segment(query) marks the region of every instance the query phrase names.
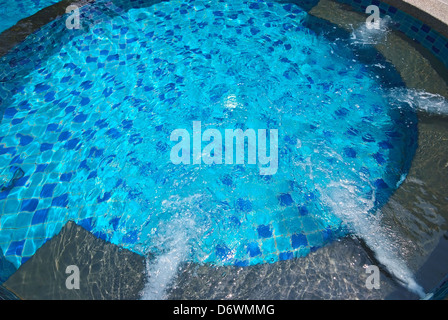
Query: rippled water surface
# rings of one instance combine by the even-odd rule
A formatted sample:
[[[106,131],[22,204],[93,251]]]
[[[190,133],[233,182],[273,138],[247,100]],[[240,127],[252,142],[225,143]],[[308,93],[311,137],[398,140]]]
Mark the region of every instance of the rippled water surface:
[[[360,43],[363,30],[352,33],[309,14],[301,6],[271,2],[171,1],[131,9],[126,2],[97,2],[82,8],[82,30],[67,30],[63,19],[57,20],[38,31],[1,60],[0,88],[3,117],[1,124],[2,209],[0,235],[0,246],[7,260],[18,267],[69,220],[73,220],[103,239],[142,254],[154,253],[155,257],[148,264],[150,279],[144,298],[167,298],[164,290],[184,263],[204,263],[224,268],[236,268],[264,264],[313,263],[314,256],[329,257],[331,248],[342,248],[333,242],[349,234],[358,236],[390,274],[416,293],[422,294],[407,260],[395,247],[393,234],[384,224],[390,217],[382,208],[407,177],[417,146],[419,130],[417,112],[443,109],[445,101],[442,97],[407,89],[400,73],[370,43]],[[278,171],[273,175],[260,175],[259,165],[175,165],[170,160],[170,150],[177,143],[169,138],[174,129],[192,130],[193,121],[201,121],[202,129],[217,129],[223,136],[226,129],[278,129]],[[32,60],[28,54],[37,45],[40,52]],[[366,36],[376,44],[384,38]],[[354,263],[368,259],[361,255]]]

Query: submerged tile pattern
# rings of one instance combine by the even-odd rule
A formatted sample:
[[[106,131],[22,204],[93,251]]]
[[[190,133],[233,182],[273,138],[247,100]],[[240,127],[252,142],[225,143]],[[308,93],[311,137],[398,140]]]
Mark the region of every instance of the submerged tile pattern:
[[[74,220],[99,238],[144,252],[140,242],[150,236],[158,238],[189,227],[195,232],[208,224],[206,212],[226,215],[214,228],[222,227],[227,237],[224,243],[209,235],[213,229],[200,240],[212,251],[200,261],[230,263],[242,266],[288,259],[305,255],[344,233],[340,218],[327,214],[312,181],[300,184],[291,176],[284,178],[256,176],[245,184],[239,184],[239,178],[246,178],[244,167],[236,166],[231,173],[213,172],[207,177],[223,189],[211,191],[215,201],[211,205],[207,198],[161,195],[161,188],[176,190],[172,177],[158,169],[171,148],[167,143],[170,132],[176,128],[170,121],[182,117],[182,113],[165,115],[161,111],[171,110],[186,88],[207,100],[203,104],[214,105],[225,99],[227,109],[220,115],[214,108],[189,106],[188,114],[223,122],[238,104],[236,97],[228,96],[224,86],[208,87],[205,82],[211,72],[207,65],[221,57],[219,51],[200,43],[184,44],[190,40],[173,17],[186,17],[194,11],[198,18],[188,20],[189,37],[213,25],[212,29],[228,33],[221,34],[210,31],[209,39],[219,39],[234,47],[238,45],[238,37],[259,39],[260,49],[272,52],[294,52],[297,43],[264,35],[249,12],[268,12],[274,18],[263,27],[279,26],[282,33],[303,31],[303,27],[277,21],[271,9],[292,20],[305,14],[301,9],[290,4],[274,7],[273,3],[245,2],[241,10],[210,10],[210,3],[198,1],[181,1],[176,10],[151,8],[152,19],[147,22],[147,12],[135,11],[129,14],[118,3],[100,2],[82,9],[83,23],[89,23],[92,31],[86,35],[83,30],[66,32],[63,19],[55,21],[31,36],[1,61],[0,80],[7,85],[0,86],[0,107],[4,110],[0,140],[1,190],[0,244],[6,257],[17,266],[28,260],[38,248],[60,231],[67,220]],[[341,146],[340,154],[326,156],[322,161],[330,167],[342,160],[341,168],[356,166],[356,171],[371,179],[376,190],[394,190],[397,176],[382,177],[395,145],[401,145],[406,134],[400,131],[398,117],[393,123],[377,135],[361,132],[355,125],[342,133],[343,139],[315,123],[306,123],[306,132],[318,135],[329,145]],[[330,80],[312,77],[310,70],[318,65],[314,58],[307,59],[300,72],[287,56],[282,56],[274,62],[282,80],[290,84],[303,73],[303,90],[313,89],[324,96],[334,86]],[[373,126],[374,120],[370,114],[353,113],[354,106],[345,101],[366,101],[368,93],[348,95],[328,114],[329,120],[344,122],[349,115],[359,117],[359,126]],[[365,76],[365,66],[351,71],[330,62],[325,67],[326,75],[349,76],[366,81],[365,86],[377,86]],[[291,133],[282,137],[280,152],[284,158],[293,154],[298,142],[298,134]],[[311,147],[304,147],[294,160],[304,168],[297,176],[306,175],[308,163],[315,152]],[[144,229],[150,222],[155,224],[170,214],[181,222],[166,230]],[[191,210],[181,210],[193,208],[205,217],[198,225],[188,226]],[[279,126],[279,119],[260,114],[262,128]],[[204,78],[189,84],[184,69],[193,70]],[[239,75],[240,68],[223,64],[225,77]],[[389,115],[380,107],[384,100],[372,102],[372,108],[386,119]],[[373,190],[366,185],[358,191],[372,196]],[[301,50],[296,57],[306,59],[310,52]],[[245,123],[231,123],[237,128],[245,128]],[[354,145],[363,145],[365,150],[355,150]],[[151,200],[165,200],[156,206]],[[281,97],[280,101],[289,103],[288,97]],[[29,56],[32,51],[40,52],[37,56]],[[241,233],[249,240],[242,243]],[[233,22],[223,28],[225,20]],[[83,59],[74,64],[73,57]],[[287,114],[298,110],[295,105]],[[187,173],[176,171],[181,177]]]

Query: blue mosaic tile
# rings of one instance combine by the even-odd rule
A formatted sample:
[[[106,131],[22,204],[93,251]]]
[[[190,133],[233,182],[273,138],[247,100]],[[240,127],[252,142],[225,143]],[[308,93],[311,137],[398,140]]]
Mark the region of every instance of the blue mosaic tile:
[[[32,212],[36,209],[39,202],[39,199],[27,199],[22,201],[22,205],[20,211],[28,211]]]
[[[194,212],[210,212],[222,218],[208,230],[202,230],[207,221],[198,220],[194,230],[204,235],[205,262],[245,266],[301,257],[343,234],[336,229],[342,222],[335,216],[317,216],[326,210],[317,204],[322,196],[309,180],[301,181],[287,172],[273,177],[256,175],[251,182],[250,167],[236,166],[220,171],[215,168],[201,168],[199,176],[188,168],[161,167],[160,163],[171,149],[166,138],[185,114],[202,116],[203,120],[223,121],[231,115],[231,109],[207,108],[200,100],[208,99],[206,104],[220,103],[231,94],[222,88],[222,79],[208,68],[224,56],[206,45],[194,46],[183,33],[186,29],[235,46],[240,38],[256,38],[261,43],[268,43],[265,54],[277,57],[281,81],[297,81],[299,76],[293,60],[299,56],[292,32],[305,32],[299,42],[304,42],[311,33],[296,23],[306,16],[301,7],[291,4],[279,5],[251,0],[241,13],[229,12],[222,3],[209,22],[199,20],[189,28],[175,21],[181,16],[191,22],[185,6],[178,10],[181,3],[157,3],[158,13],[145,9],[145,15],[168,28],[149,28],[143,17],[134,16],[139,10],[127,11],[109,3],[116,16],[94,11],[95,6],[85,7],[95,22],[87,31],[67,33],[60,20],[43,27],[5,58],[0,69],[0,79],[28,69],[33,73],[29,86],[18,81],[0,82],[0,90],[4,84],[10,93],[23,100],[14,102],[11,96],[1,98],[0,104],[12,107],[5,108],[0,145],[0,158],[5,164],[23,168],[23,176],[14,180],[9,189],[0,192],[0,200],[5,202],[1,216],[0,246],[6,253],[6,257],[19,266],[42,244],[57,233],[69,219],[74,220],[98,237],[137,251],[150,235],[149,230],[161,231],[154,222],[167,223],[167,217]],[[388,138],[400,138],[400,130],[390,130],[387,138],[385,134],[361,136],[359,126],[342,130],[343,137],[365,145],[370,154],[377,154],[376,158],[364,157],[372,181],[381,176],[383,168],[375,163],[389,160],[387,150],[392,148]],[[174,57],[176,61],[206,61],[206,65],[188,66],[189,71],[202,75],[197,83],[198,95],[204,95],[190,111],[177,115],[186,86],[190,85],[192,75],[181,71],[181,63],[171,63]],[[294,151],[301,134],[287,131],[281,155],[303,165],[313,152],[312,148]],[[331,144],[338,134],[321,128],[319,123],[300,123],[306,132],[322,136],[322,143]],[[228,26],[232,36],[227,39],[221,34],[205,34],[216,28],[221,32],[223,21],[242,19],[246,14],[251,17],[239,28]],[[319,84],[319,76],[305,74],[306,89],[333,90],[331,77]],[[337,152],[344,160],[356,165],[363,154],[357,148],[344,145]],[[190,197],[189,188],[173,188],[181,177],[192,175],[191,187],[213,199],[197,200],[197,194]],[[349,107],[331,107],[331,122],[351,116]],[[363,79],[364,68],[355,66],[353,82],[377,87],[377,83]],[[351,71],[332,63],[327,74],[351,78]],[[223,64],[223,77],[242,77],[238,70],[232,70],[231,64]],[[255,125],[273,127],[279,126],[280,119],[266,119]],[[426,35],[433,46],[444,47],[430,31]],[[220,187],[209,191],[201,182],[208,179]],[[328,156],[319,159],[327,165],[336,166],[338,161]],[[161,54],[158,45],[172,46],[174,53]],[[271,29],[276,24],[286,36],[279,39]],[[316,68],[318,57],[311,56],[306,68]],[[46,52],[47,43],[53,54],[30,56],[30,52]],[[246,129],[247,124],[240,118],[235,128]],[[281,22],[270,8],[284,12]],[[49,116],[42,112],[43,107],[35,103],[36,99],[49,109]],[[223,239],[217,242],[215,232],[222,228]],[[400,14],[390,7],[383,7],[390,14]],[[177,192],[182,190],[188,195],[176,198]],[[62,35],[56,42],[49,33]],[[168,117],[160,110],[169,110],[174,113]],[[297,175],[306,177],[306,172],[298,170]],[[80,54],[77,58],[66,47]],[[49,65],[60,66],[56,72]],[[103,35],[111,35],[105,43]],[[242,62],[251,62],[242,56]],[[132,90],[126,86],[132,81]],[[362,100],[367,97],[349,97]],[[380,107],[371,110],[381,111]]]
[[[20,256],[22,253],[23,248],[25,241],[26,240],[20,240],[22,241],[17,241],[11,242],[5,254],[5,256],[11,255]]]
[[[308,246],[308,242],[307,237],[303,234],[293,234],[291,237],[291,243],[293,248],[295,249],[300,247],[304,247]]]
[[[40,195],[40,198],[48,198],[53,196],[53,192],[55,188],[58,185],[55,183],[50,183],[52,184],[47,184],[43,185]]]
[[[271,226],[267,225],[261,225],[257,227],[257,231],[260,238],[268,238],[272,237],[272,233]]]
[[[35,211],[31,222],[31,225],[34,225],[44,223],[48,215],[49,208],[45,209],[43,209]]]
[[[51,205],[55,207],[66,207],[68,204],[68,194],[66,193],[60,196],[56,197],[55,196],[52,200],[52,201]]]

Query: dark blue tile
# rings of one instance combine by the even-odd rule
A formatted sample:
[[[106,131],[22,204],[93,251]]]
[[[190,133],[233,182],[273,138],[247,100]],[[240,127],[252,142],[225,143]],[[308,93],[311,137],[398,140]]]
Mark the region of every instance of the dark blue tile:
[[[31,258],[32,257],[22,257],[21,260],[21,264],[23,264]]]
[[[378,143],[379,147],[383,149],[392,149],[393,147],[393,145],[386,141],[381,141],[383,142]]]
[[[115,139],[119,138],[121,135],[121,134],[117,129],[113,128],[109,129],[106,133],[108,135],[112,138]]]
[[[107,233],[100,231],[98,231],[93,233],[94,236],[105,241],[108,241],[109,237]]]
[[[90,172],[87,178],[87,180],[94,178],[98,177],[97,176],[97,171],[95,170],[91,172]]]
[[[69,106],[67,107],[66,107],[64,111],[65,111],[66,114],[68,114],[72,112],[76,109],[75,106]]]
[[[66,141],[71,136],[71,132],[67,131],[65,131],[61,133],[58,138],[58,141]]]
[[[357,157],[357,153],[354,149],[350,147],[346,147],[345,149],[344,147],[344,152],[345,156],[349,157],[350,158],[355,158]]]
[[[12,125],[16,125],[22,123],[25,118],[14,118],[11,122]]]
[[[236,206],[238,210],[244,212],[248,212],[252,211],[252,203],[248,200],[241,198],[240,197],[237,201],[237,202]]]
[[[289,252],[281,252],[279,255],[279,260],[282,261],[293,259],[293,253],[288,251]]]
[[[16,187],[20,187],[25,186],[26,183],[30,177],[31,176],[25,176],[21,177],[14,181],[13,186]]]
[[[82,105],[80,106],[84,106],[88,104],[89,102],[90,104],[90,99],[86,97],[83,97],[81,100],[80,104]]]
[[[53,144],[46,143],[42,143],[40,147],[40,151],[43,152],[47,150],[51,150],[53,148]]]
[[[48,213],[49,209],[47,208],[48,209],[43,209],[35,211],[35,212],[32,219],[31,224],[33,225],[37,224],[44,223],[48,215]]]
[[[224,261],[228,260],[231,254],[231,250],[225,245],[217,245],[215,248],[215,253],[218,259],[222,260],[220,261]]]
[[[386,163],[386,160],[385,160],[383,155],[381,153],[377,153],[373,155],[373,157],[377,162],[378,164],[382,165]]]
[[[89,56],[87,57],[86,58],[86,63],[90,63],[92,62],[96,63],[98,59],[97,57],[93,57]]]
[[[46,93],[44,97],[45,102],[50,102],[54,100],[55,98],[55,92],[53,91]]]
[[[303,234],[293,234],[291,237],[291,242],[292,246],[294,249],[298,248],[302,246],[308,246],[308,244],[306,236]]]
[[[428,33],[431,29],[428,25],[424,24],[423,24],[421,28],[421,30],[425,32],[426,33]]]
[[[41,198],[46,198],[51,197],[53,196],[53,192],[57,184],[56,183],[52,183],[50,184],[45,184],[42,188],[40,195]]]
[[[22,200],[21,208],[20,211],[25,211],[32,212],[36,209],[39,202],[39,199],[33,198],[31,199]]]
[[[248,244],[247,249],[248,254],[249,252],[250,257],[255,257],[261,255],[261,251],[257,243],[256,242],[252,242]]]
[[[84,160],[80,163],[79,168],[79,169],[86,168],[84,169],[90,170],[90,169],[87,164],[87,160]]]
[[[306,216],[305,215],[309,214],[309,212],[306,206],[301,206],[297,209],[299,210],[299,214],[302,216]]]
[[[129,232],[122,238],[122,242],[127,244],[127,243],[131,244],[135,243],[138,239],[138,231],[136,230],[132,230],[134,231]]]
[[[60,179],[60,181],[65,182],[70,182],[71,178],[73,173],[71,172],[69,173],[65,173],[61,174]]]
[[[119,55],[117,54],[113,54],[115,55],[110,55],[107,57],[107,61],[118,61],[119,59]],[[128,39],[127,38],[126,43],[130,43],[130,40],[132,39]],[[132,42],[134,42],[133,40]]]
[[[236,260],[234,264],[235,266],[242,267],[246,267],[250,264],[249,263],[247,260]]]
[[[0,145],[0,155],[2,155],[8,153],[12,155],[16,153],[16,149],[15,147],[11,147],[5,148],[4,145]]]
[[[15,156],[12,160],[11,159],[10,165],[15,164],[22,164],[24,160],[22,159],[21,159],[20,155]]]
[[[278,196],[279,202],[281,206],[289,206],[293,204],[294,202],[290,194],[286,193],[284,194],[280,194],[282,195]]]
[[[46,130],[48,132],[52,132],[57,130],[58,128],[58,124],[52,123],[50,124],[48,124]]]
[[[44,172],[46,168],[49,165],[47,164],[38,164],[35,170],[35,173]]]
[[[7,198],[10,192],[10,189],[2,191],[0,193],[0,200],[3,200]]]
[[[222,183],[228,186],[232,186],[233,185],[233,181],[231,176],[229,175],[227,175],[222,178],[221,179]]]
[[[100,197],[97,198],[97,202],[99,203],[109,200],[111,197],[111,192],[105,192],[103,197],[102,198]]]
[[[91,218],[86,218],[81,220],[77,222],[77,224],[87,230],[87,231],[91,231],[93,228],[93,219]]]
[[[37,93],[41,93],[45,91],[47,91],[51,88],[48,84],[42,83],[35,85],[35,87],[34,92]]]
[[[19,143],[20,146],[25,146],[32,142],[34,138],[31,136],[27,135],[23,135],[19,133],[15,135],[17,136],[15,137],[19,138],[20,142]]]
[[[379,180],[376,180],[374,184],[376,188],[381,190],[388,189],[389,187],[386,182],[382,179],[377,179]]]
[[[78,123],[82,123],[86,121],[87,119],[87,115],[85,114],[80,114],[76,116],[73,120],[73,122]]]
[[[95,122],[95,126],[99,127],[100,129],[105,128],[109,125],[108,124],[106,120],[105,119],[101,119]]]
[[[117,230],[119,222],[121,218],[122,217],[116,217],[112,219],[111,219],[109,223],[112,227],[114,231]]]
[[[432,37],[428,35],[426,38],[429,42],[434,43],[435,41],[436,40]]]
[[[331,241],[333,238],[333,231],[329,228],[325,228],[327,229],[322,230],[322,237],[325,243],[326,242]]]
[[[11,242],[6,252],[5,256],[12,255],[21,256],[25,242],[25,240],[21,240],[19,241],[15,241]]]
[[[7,118],[13,118],[14,116],[18,111],[14,108],[6,108],[4,112],[4,117]]]
[[[80,139],[78,138],[73,138],[75,139],[70,139],[64,146],[65,149],[72,150],[76,148],[80,142]]]
[[[104,151],[104,149],[97,149],[96,147],[92,147],[90,150],[88,157],[91,158],[89,157],[97,158],[102,156]]]
[[[68,193],[66,193],[62,195],[54,198],[52,200],[52,206],[59,207],[66,207],[68,204]]]
[[[272,233],[271,226],[269,225],[261,225],[257,227],[257,230],[259,238],[268,238],[272,237]]]

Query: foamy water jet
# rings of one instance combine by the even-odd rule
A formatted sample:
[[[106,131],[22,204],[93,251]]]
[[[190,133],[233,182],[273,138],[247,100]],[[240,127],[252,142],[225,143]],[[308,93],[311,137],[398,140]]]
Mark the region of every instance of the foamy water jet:
[[[390,91],[390,97],[393,98],[399,102],[406,104],[416,111],[420,111],[436,115],[448,115],[448,102],[446,98],[438,94],[433,94],[422,90],[410,89],[395,89]]]
[[[384,41],[391,30],[390,31],[390,26],[392,19],[388,16],[384,16],[379,22],[379,28],[373,28],[369,29],[366,23],[362,24],[361,26],[353,30],[351,34],[351,39],[353,44],[360,45],[375,45]]]
[[[374,205],[375,199],[365,199],[355,194],[355,186],[348,181],[332,182],[320,193],[324,195],[324,202],[330,206],[334,213],[343,220],[351,231],[357,236],[363,239],[366,244],[374,253],[378,261],[385,266],[389,273],[396,278],[398,282],[406,288],[417,295],[422,299],[425,295],[424,290],[416,281],[412,272],[398,254],[393,241],[388,235],[386,228],[381,225],[382,215],[380,209],[374,214],[370,213]]]
[[[155,242],[147,251],[152,253],[156,252],[155,257],[151,259],[148,258],[146,263],[147,281],[141,295],[141,300],[163,300],[167,298],[167,290],[170,286],[175,278],[182,263],[189,260],[194,246],[194,240],[200,232],[201,227],[196,223],[195,214],[199,207],[196,203],[201,200],[200,194],[185,198],[175,197],[164,202],[164,206],[168,212],[175,212],[172,218],[161,222],[158,230]]]

